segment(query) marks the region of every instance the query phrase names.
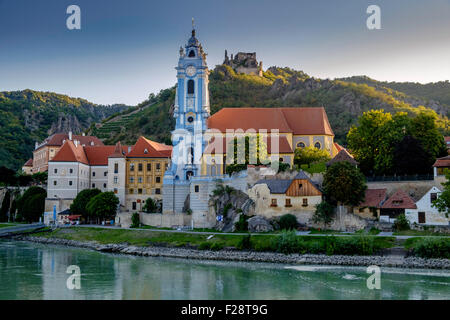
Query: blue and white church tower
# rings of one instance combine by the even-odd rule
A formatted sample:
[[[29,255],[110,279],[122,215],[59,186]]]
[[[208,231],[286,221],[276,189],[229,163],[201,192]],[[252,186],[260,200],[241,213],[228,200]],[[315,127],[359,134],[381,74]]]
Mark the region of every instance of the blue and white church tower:
[[[189,190],[192,178],[200,176],[201,170],[201,158],[207,142],[203,140],[203,134],[207,128],[207,119],[210,114],[208,79],[209,72],[206,62],[206,54],[196,36],[193,24],[192,34],[184,49],[180,47],[178,64],[176,68],[177,72],[177,84],[173,115],[176,121],[175,129],[172,133],[173,150],[170,168],[166,172],[163,179],[163,213],[182,213]]]

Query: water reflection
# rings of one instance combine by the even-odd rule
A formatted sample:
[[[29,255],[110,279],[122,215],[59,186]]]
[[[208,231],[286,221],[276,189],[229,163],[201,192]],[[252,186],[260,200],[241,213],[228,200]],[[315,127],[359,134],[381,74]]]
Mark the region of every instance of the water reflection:
[[[21,242],[0,241],[0,299],[450,299],[450,274],[444,271],[434,270],[422,270],[382,269],[381,290],[369,290],[366,286],[367,275],[364,268],[315,266],[288,266],[269,264],[218,262],[205,262],[175,259],[139,257],[105,254],[83,249],[41,245]],[[66,286],[67,279],[70,275],[65,272],[69,265],[79,265],[82,274],[81,290],[69,290]]]

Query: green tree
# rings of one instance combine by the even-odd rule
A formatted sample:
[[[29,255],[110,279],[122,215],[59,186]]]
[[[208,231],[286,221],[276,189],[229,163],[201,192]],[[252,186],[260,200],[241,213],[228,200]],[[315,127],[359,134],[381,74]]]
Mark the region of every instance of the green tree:
[[[30,216],[28,212],[33,203],[29,201],[32,197],[33,199],[39,202],[36,204],[40,209],[42,204],[42,210],[41,215],[44,211],[45,199],[47,194],[46,190],[40,187],[36,186],[32,186],[27,189],[22,196],[18,197],[17,202],[16,200],[17,214],[18,216],[25,219]],[[36,195],[42,195],[41,197],[33,197]]]
[[[70,206],[70,212],[75,215],[81,215],[85,220],[89,221],[90,216],[86,207],[90,200],[97,195],[101,193],[100,189],[94,189],[85,189],[78,193],[77,195]]]
[[[335,163],[329,167],[324,176],[323,185],[322,185],[325,193],[330,199],[339,203],[340,204],[355,206],[359,205],[365,199],[365,192],[367,188],[365,178],[358,168],[345,161]]]
[[[151,197],[147,198],[143,207],[143,211],[147,213],[156,213],[158,208],[156,203]]]
[[[334,209],[335,207],[329,203],[325,201],[320,202],[322,203],[317,204],[315,208],[315,212],[312,218],[313,222],[318,223],[323,223],[324,225],[328,225],[332,220],[333,212],[334,214]]]
[[[5,222],[8,220],[8,216],[7,216],[9,208],[10,208],[10,202],[11,194],[9,190],[7,190],[4,197],[3,202],[2,200],[2,205],[0,209],[0,222]]]
[[[431,172],[431,165],[428,153],[424,150],[420,141],[413,137],[409,135],[406,136],[395,146],[393,156],[394,172],[397,174],[403,174],[407,175],[418,174],[426,174]]]
[[[347,136],[349,149],[350,149],[359,163],[361,169],[366,175],[373,174],[380,175],[397,173],[394,159],[395,155],[395,150],[399,151],[399,145],[406,136],[411,136],[419,141],[421,146],[428,155],[427,161],[420,166],[415,168],[421,170],[425,168],[428,170],[437,157],[446,153],[445,145],[443,137],[436,124],[438,120],[437,116],[434,112],[428,111],[423,111],[413,118],[408,117],[408,114],[404,112],[398,112],[392,116],[390,113],[385,113],[384,110],[370,110],[362,115],[358,121],[358,126],[352,126]]]
[[[450,213],[450,170],[447,169],[445,172],[446,179],[447,181],[441,184],[445,187],[443,191],[435,201],[434,200],[432,206],[438,209],[438,211],[446,214],[447,218]]]
[[[132,223],[130,227],[131,228],[139,228],[140,226],[140,218],[139,213],[135,212],[132,214],[131,221],[132,219]]]
[[[436,125],[437,115],[433,110],[425,112],[425,111],[420,112],[416,117],[411,120],[412,123],[411,128],[413,136],[420,141],[422,146],[429,156],[429,161],[427,162],[432,165],[437,157],[443,156],[447,156],[447,150],[443,135],[439,131]]]
[[[377,174],[379,175],[391,173],[393,165],[393,151],[394,147],[403,137],[408,132],[410,123],[406,113],[402,112],[398,112],[393,116],[389,113],[385,113],[383,109],[379,110],[371,110],[362,114],[358,121],[358,126],[352,126],[347,136],[349,149],[350,149],[358,162],[361,169],[365,174]]]
[[[115,216],[117,212],[117,209],[119,204],[119,200],[113,192],[103,192],[93,197],[88,203],[86,207],[89,216],[93,217],[97,217],[99,219],[104,219]]]
[[[314,146],[307,146],[309,147],[295,149],[295,152],[294,163],[299,166],[305,164],[309,167],[311,163],[316,162],[324,161],[328,161],[330,159],[330,155],[328,151],[327,150],[315,148]]]
[[[47,184],[48,176],[48,172],[38,172],[31,175],[32,179],[35,183],[42,184]]]
[[[25,221],[30,222],[28,223],[39,221],[39,218],[43,215],[45,204],[46,193],[37,193],[39,194],[34,194],[24,200],[22,207],[22,211],[21,215]]]

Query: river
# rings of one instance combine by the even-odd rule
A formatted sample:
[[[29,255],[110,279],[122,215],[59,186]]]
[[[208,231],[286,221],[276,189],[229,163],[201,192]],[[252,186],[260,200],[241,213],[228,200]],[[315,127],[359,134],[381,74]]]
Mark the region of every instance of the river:
[[[7,240],[0,240],[0,299],[332,299],[450,299],[450,271],[388,268],[381,268],[381,289],[368,290],[366,283],[369,276],[363,267],[311,266],[294,266],[275,264],[224,262],[129,256],[96,252],[90,250]],[[66,272],[69,265],[79,266],[81,273],[81,289],[68,290],[66,282],[70,275]]]

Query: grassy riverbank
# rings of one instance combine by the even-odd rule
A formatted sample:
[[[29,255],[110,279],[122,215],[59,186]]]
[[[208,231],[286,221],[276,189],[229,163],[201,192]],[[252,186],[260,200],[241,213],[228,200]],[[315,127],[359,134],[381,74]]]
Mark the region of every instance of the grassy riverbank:
[[[283,233],[279,235],[248,235],[216,234],[208,240],[211,235],[179,232],[167,232],[151,230],[113,229],[78,227],[71,227],[49,232],[42,232],[34,235],[40,237],[82,241],[94,241],[100,244],[120,244],[125,243],[129,245],[145,247],[154,246],[179,247],[195,248],[202,250],[219,250],[225,248],[240,250],[247,250],[289,253],[316,253],[339,254],[352,254],[371,255],[382,249],[389,248],[395,245],[395,237],[384,237],[362,236],[358,235],[341,237],[327,236],[295,236],[295,233]]]

